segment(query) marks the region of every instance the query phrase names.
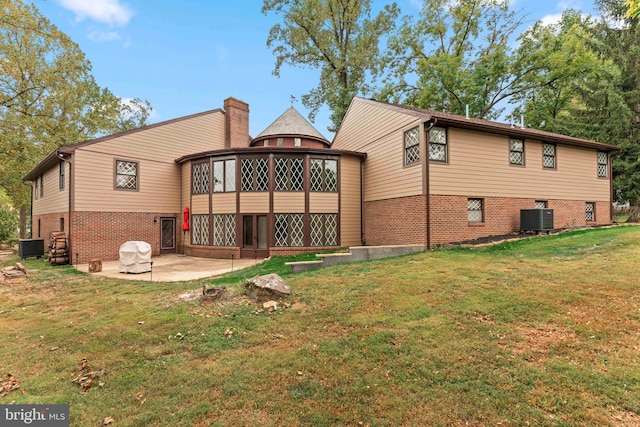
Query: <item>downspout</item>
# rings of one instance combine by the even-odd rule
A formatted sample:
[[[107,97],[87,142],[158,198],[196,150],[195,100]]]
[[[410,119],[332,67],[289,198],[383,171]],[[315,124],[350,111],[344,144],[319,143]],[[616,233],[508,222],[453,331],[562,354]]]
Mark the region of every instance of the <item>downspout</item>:
[[[608,172],[610,188],[610,201],[609,205],[610,211],[610,219],[609,223],[613,225],[614,219],[614,211],[613,207],[614,197],[613,183],[612,164],[613,156],[611,152],[609,152],[608,155]]]
[[[64,154],[57,151],[57,155],[60,160],[69,164],[69,174],[68,197],[68,221],[69,235],[68,239],[69,255],[69,264],[73,265],[73,251],[72,234],[73,226],[72,203],[72,186],[73,182],[72,163],[70,160],[64,158]]]
[[[360,158],[360,193],[361,198],[360,205],[360,217],[361,239],[361,245],[365,245],[364,238],[365,221],[364,210],[364,176],[363,165],[366,158]]]
[[[427,223],[426,232],[427,249],[430,250],[431,248],[431,217],[430,212],[431,208],[430,197],[430,186],[429,151],[428,147],[429,141],[429,132],[437,123],[437,118],[433,118],[426,122],[424,122],[429,124],[428,128],[425,129],[425,149],[426,153],[425,160],[425,185],[426,207],[426,219]]]

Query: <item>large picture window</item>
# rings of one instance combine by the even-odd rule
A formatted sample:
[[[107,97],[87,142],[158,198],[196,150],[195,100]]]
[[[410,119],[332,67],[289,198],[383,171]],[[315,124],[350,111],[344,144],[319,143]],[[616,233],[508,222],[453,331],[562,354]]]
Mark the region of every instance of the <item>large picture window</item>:
[[[274,161],[275,183],[275,191],[304,191],[304,158],[275,158]]]
[[[409,165],[420,161],[419,136],[419,129],[420,128],[416,127],[409,130],[404,133],[404,164]]]
[[[433,161],[447,162],[447,129],[440,127],[434,127],[429,130],[429,159]]]
[[[336,192],[338,187],[337,182],[337,160],[325,159],[316,159],[312,158],[310,161],[310,185],[311,191],[320,192]]]
[[[246,158],[241,160],[241,191],[268,191],[269,187],[269,174],[268,159],[266,158]]]
[[[234,192],[236,188],[236,161],[232,159],[230,160],[213,161],[213,181],[214,185],[213,192]]]
[[[194,164],[192,166],[192,194],[209,194],[209,162],[206,163]]]
[[[121,160],[116,160],[115,186],[116,189],[137,190],[138,188],[138,179],[139,167],[138,162]]]

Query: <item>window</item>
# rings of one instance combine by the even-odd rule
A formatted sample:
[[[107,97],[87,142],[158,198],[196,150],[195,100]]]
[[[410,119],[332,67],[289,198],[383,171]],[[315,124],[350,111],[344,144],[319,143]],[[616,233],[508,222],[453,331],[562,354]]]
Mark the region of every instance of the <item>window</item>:
[[[34,182],[34,197],[37,201],[39,194],[39,176]]]
[[[304,191],[304,158],[274,158],[275,191]]]
[[[117,189],[138,190],[138,163],[133,161],[116,160],[115,188]]]
[[[213,183],[214,185],[213,192],[234,192],[236,187],[236,175],[235,177],[236,165],[235,160],[213,161]]]
[[[420,161],[419,138],[419,132],[418,127],[416,127],[404,132],[404,164],[409,165]]]
[[[586,202],[585,205],[585,219],[587,222],[591,222],[595,221],[595,203],[593,202]]]
[[[509,156],[510,164],[515,165],[524,165],[524,140],[515,138],[510,138],[509,143],[510,148],[510,152]]]
[[[434,127],[429,130],[429,159],[431,160],[445,162],[447,161],[447,132],[446,128],[438,127]]]
[[[483,199],[475,198],[468,198],[468,223],[481,223],[484,221],[483,214]]]
[[[543,151],[543,168],[556,168],[556,146],[553,144],[543,143],[542,147]]]
[[[608,177],[608,154],[605,152],[599,152],[597,153],[598,163],[598,177]]]
[[[274,214],[274,245],[280,247],[287,247],[304,246],[304,227],[303,214]]]
[[[192,224],[191,231],[191,243],[194,245],[209,245],[209,215],[193,214],[195,215],[191,215],[191,220]]]
[[[268,158],[246,158],[241,160],[241,191],[268,191],[269,187],[269,177]]]
[[[63,190],[65,187],[65,165],[64,161],[59,163],[59,190]]]
[[[64,231],[65,229],[65,223],[64,218],[60,218],[59,232],[60,231]]]
[[[209,194],[209,171],[210,167],[208,161],[207,163],[193,164],[192,167],[192,194]]]
[[[337,214],[310,214],[310,230],[311,246],[338,246],[338,236],[337,232],[338,228]]]
[[[277,145],[278,147],[282,147],[284,144],[283,138],[277,138]]]
[[[40,194],[40,198],[43,198],[44,196],[44,189],[43,176],[42,174],[39,178],[40,182],[39,190]]]
[[[236,219],[235,214],[217,214],[213,216],[213,246],[236,246]]]
[[[323,159],[312,159],[310,161],[310,185],[311,191],[320,192],[333,192],[337,191],[337,160]]]
[[[301,145],[301,138],[297,138],[299,137],[295,138],[294,139],[294,146],[296,147],[300,147]]]
[[[540,200],[536,200],[535,203],[535,209],[543,209],[548,208],[548,202],[546,201]]]

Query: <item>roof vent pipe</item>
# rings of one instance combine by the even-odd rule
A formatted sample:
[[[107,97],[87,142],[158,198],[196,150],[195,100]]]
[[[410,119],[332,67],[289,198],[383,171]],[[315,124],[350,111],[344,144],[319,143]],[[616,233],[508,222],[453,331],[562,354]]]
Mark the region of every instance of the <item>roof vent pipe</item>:
[[[521,114],[520,119],[520,127],[522,128],[526,127],[524,125],[524,114]]]
[[[469,106],[470,105],[466,104],[466,119],[469,119]]]

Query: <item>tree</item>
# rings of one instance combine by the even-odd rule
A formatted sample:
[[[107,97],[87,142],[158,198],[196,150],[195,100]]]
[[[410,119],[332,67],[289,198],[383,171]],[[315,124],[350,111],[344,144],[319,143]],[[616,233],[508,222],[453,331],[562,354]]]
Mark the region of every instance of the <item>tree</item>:
[[[4,189],[0,188],[0,243],[10,242],[17,238],[18,223],[19,224],[17,211],[12,206],[10,198],[5,193]]]
[[[629,8],[627,12],[627,17],[634,18],[640,18],[640,0],[628,0],[625,2],[625,6]]]
[[[0,0],[0,109],[0,162],[3,166],[0,170],[0,183],[12,200],[15,207],[20,210],[21,228],[21,237],[25,237],[26,213],[30,204],[30,186],[22,182],[22,178],[37,162],[54,149],[98,136],[143,125],[151,111],[148,101],[135,100],[130,104],[125,104],[107,89],[99,87],[91,74],[91,65],[78,46],[65,34],[43,17],[34,5],[28,5],[19,0]]]
[[[371,18],[371,0],[264,0],[262,11],[265,15],[271,11],[282,16],[283,22],[272,27],[266,45],[273,49],[276,59],[274,74],[278,77],[283,64],[320,69],[320,78],[318,86],[302,97],[303,105],[311,110],[310,116],[312,120],[321,106],[327,104],[331,111],[332,131],[337,129],[353,97],[360,94],[366,94],[373,91],[369,81],[374,79],[381,71],[381,62],[379,50],[380,39],[391,31],[394,27],[399,11],[395,3],[388,5],[373,18]]]

